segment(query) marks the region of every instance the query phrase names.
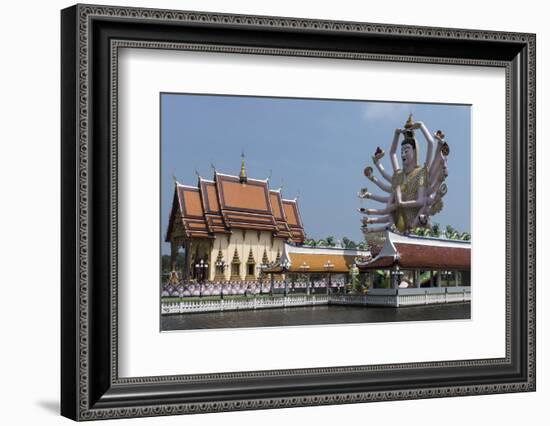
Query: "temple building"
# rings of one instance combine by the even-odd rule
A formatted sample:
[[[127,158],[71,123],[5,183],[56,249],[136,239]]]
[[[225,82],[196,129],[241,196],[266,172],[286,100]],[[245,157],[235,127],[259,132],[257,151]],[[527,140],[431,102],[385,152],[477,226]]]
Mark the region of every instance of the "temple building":
[[[244,281],[257,280],[262,269],[269,264],[278,263],[284,250],[285,243],[300,245],[304,242],[305,235],[296,199],[284,199],[280,190],[274,190],[269,187],[269,180],[252,179],[247,176],[243,157],[239,177],[215,172],[212,181],[199,176],[197,186],[190,186],[175,182],[173,201],[165,240],[171,243],[171,253],[172,269],[182,273],[182,279],[202,281]],[[185,265],[175,265],[177,253],[182,248],[184,253]]]

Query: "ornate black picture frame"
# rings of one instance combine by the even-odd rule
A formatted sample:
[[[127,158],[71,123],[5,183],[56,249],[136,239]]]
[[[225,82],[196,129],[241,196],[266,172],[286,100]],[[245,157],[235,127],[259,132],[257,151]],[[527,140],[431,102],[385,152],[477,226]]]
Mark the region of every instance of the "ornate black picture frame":
[[[62,272],[61,295],[62,339],[61,414],[75,420],[83,420],[240,410],[528,391],[535,391],[535,35],[528,34],[346,22],[84,5],[76,5],[61,12],[62,84]],[[118,377],[117,336],[117,149],[116,140],[117,49],[123,46],[154,49],[184,49],[283,56],[289,55],[358,60],[409,62],[500,67],[506,70],[506,200],[506,354],[505,358],[362,366],[328,366],[321,368],[172,376],[123,378]]]

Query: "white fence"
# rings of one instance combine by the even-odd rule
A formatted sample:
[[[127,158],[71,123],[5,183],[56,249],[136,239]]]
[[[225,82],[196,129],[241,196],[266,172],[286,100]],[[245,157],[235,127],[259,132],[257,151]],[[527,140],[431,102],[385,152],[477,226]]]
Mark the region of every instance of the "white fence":
[[[467,302],[471,301],[471,292],[470,287],[434,287],[432,288],[393,289],[372,289],[365,295],[309,295],[271,298],[265,297],[254,297],[238,299],[206,300],[181,301],[177,302],[161,302],[161,314],[176,314],[246,310],[310,306],[331,304],[336,305],[371,306],[382,306],[395,307]]]
[[[328,299],[326,295],[305,296],[300,296],[269,298],[258,298],[254,297],[245,299],[228,299],[216,300],[196,301],[162,302],[161,309],[161,314],[180,314],[189,313],[212,312],[265,309],[276,308],[322,305],[328,304]]]
[[[393,289],[371,289],[367,295],[335,295],[330,297],[330,304],[365,306],[388,306],[392,307],[425,305],[463,302],[467,302],[471,301],[471,291],[470,287],[435,287],[431,288]]]

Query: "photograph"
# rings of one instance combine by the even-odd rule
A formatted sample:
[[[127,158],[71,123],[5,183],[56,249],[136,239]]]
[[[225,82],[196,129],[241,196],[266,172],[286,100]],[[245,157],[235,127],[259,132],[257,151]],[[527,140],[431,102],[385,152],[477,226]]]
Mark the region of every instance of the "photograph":
[[[469,320],[471,316],[471,105],[359,100],[269,97],[160,92],[160,257],[159,290],[160,331],[164,331],[447,320]]]

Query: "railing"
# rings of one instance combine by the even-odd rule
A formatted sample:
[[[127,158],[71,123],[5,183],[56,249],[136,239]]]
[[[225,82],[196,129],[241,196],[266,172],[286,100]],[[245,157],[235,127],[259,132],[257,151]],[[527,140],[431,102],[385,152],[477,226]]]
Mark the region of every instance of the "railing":
[[[340,305],[369,306],[389,306],[393,307],[451,303],[466,302],[471,301],[471,292],[469,287],[450,287],[446,288],[440,287],[438,288],[391,289],[373,289],[369,291],[367,295],[331,295],[329,299],[329,304]]]
[[[370,290],[367,296],[367,305],[388,306],[392,306],[396,307],[403,306],[411,306],[452,303],[467,302],[471,301],[471,287],[432,287],[430,288],[392,289],[374,289]]]
[[[467,302],[471,301],[471,287],[434,287],[432,288],[394,289],[372,289],[365,295],[344,295],[332,294],[328,296],[324,294],[292,296],[270,298],[264,297],[255,297],[239,299],[199,300],[184,300],[176,302],[161,302],[161,314],[175,314],[265,309],[307,306],[326,305],[380,306],[396,307]]]
[[[322,305],[326,305],[328,300],[326,295],[315,295],[313,296],[296,296],[288,297],[266,298],[230,299],[203,301],[162,302],[161,309],[161,314],[180,314],[189,313],[212,312],[265,309]]]

